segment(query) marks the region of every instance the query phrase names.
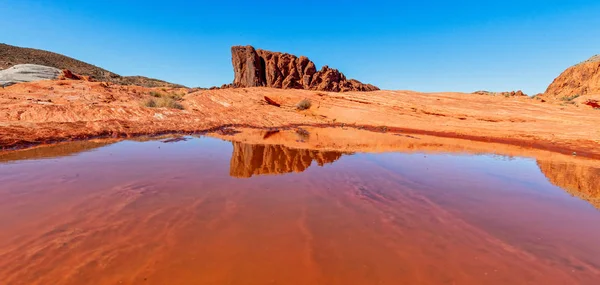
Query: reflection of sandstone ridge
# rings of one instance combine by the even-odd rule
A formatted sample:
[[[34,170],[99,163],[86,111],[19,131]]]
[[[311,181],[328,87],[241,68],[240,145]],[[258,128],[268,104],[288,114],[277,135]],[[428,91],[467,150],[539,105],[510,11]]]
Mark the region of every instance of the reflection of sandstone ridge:
[[[365,84],[353,79],[348,80],[344,75],[336,69],[329,68],[328,66],[323,66],[320,71],[317,71],[314,63],[304,56],[298,57],[290,54],[260,50],[256,50],[251,46],[235,46],[231,48],[232,54],[232,62],[235,76],[233,84],[234,87],[258,87],[263,86],[268,87],[290,89],[303,89],[339,92],[348,91],[374,91],[380,89],[370,84]]]
[[[234,177],[250,177],[254,175],[275,174],[279,174],[305,171],[310,165],[315,160],[319,166],[329,163],[333,163],[341,157],[343,153],[334,151],[322,151],[312,150],[294,149],[279,145],[258,145],[246,144],[238,142],[232,142],[233,146],[233,151],[230,166],[230,175]]]
[[[547,89],[545,95],[552,97],[559,98],[578,95],[595,94],[600,94],[600,55],[597,55],[579,64],[570,67],[557,77]]]
[[[597,208],[600,209],[600,168],[559,162],[543,161],[538,160],[537,163],[540,169],[545,175],[551,183],[562,188],[573,195],[581,198],[589,202]]]
[[[109,145],[118,141],[116,138],[111,140],[99,140],[79,141],[57,144],[17,151],[0,152],[0,163],[24,160],[32,160],[56,158],[74,155],[85,152]]]

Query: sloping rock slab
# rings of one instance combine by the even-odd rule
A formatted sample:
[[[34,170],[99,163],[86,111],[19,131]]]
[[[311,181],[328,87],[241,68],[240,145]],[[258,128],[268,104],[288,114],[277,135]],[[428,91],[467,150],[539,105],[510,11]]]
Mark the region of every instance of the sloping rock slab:
[[[16,65],[10,68],[4,70],[0,70],[0,85],[4,86],[8,86],[19,83],[23,82],[27,82],[43,80],[51,80],[56,79],[62,74],[62,70],[55,68],[46,66],[31,64],[22,64],[20,65]]]

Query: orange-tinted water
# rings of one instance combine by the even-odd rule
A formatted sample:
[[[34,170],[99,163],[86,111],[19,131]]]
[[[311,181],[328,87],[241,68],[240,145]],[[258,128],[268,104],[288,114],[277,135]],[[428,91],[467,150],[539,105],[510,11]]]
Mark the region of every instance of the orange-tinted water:
[[[549,182],[534,160],[488,156],[410,154],[358,154],[291,149],[281,146],[248,145],[203,138],[172,143],[127,141],[109,145],[75,146],[76,151],[87,151],[61,157],[37,153],[0,160],[0,284],[394,284],[600,284],[600,212],[588,203],[571,196]],[[57,153],[67,155],[70,150],[60,149]]]

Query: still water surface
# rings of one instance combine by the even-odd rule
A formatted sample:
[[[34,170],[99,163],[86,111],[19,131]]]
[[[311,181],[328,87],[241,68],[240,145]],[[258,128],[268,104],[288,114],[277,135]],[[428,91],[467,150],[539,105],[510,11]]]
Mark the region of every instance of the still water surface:
[[[549,181],[564,167],[543,165],[533,159],[486,155],[403,153],[366,154],[293,149],[278,145],[254,145],[227,142],[210,138],[191,138],[171,143],[158,141],[105,143],[83,142],[0,156],[0,284],[389,284],[600,284],[600,212],[588,202],[573,196]],[[598,168],[583,170],[592,175],[600,173]]]

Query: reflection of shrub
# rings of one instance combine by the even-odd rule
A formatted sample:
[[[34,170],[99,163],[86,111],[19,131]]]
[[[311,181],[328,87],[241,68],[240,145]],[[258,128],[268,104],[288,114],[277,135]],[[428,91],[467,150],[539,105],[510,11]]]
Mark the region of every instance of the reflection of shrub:
[[[304,99],[297,104],[296,103],[296,108],[299,110],[304,110],[309,109],[312,105],[312,104],[308,99]]]

